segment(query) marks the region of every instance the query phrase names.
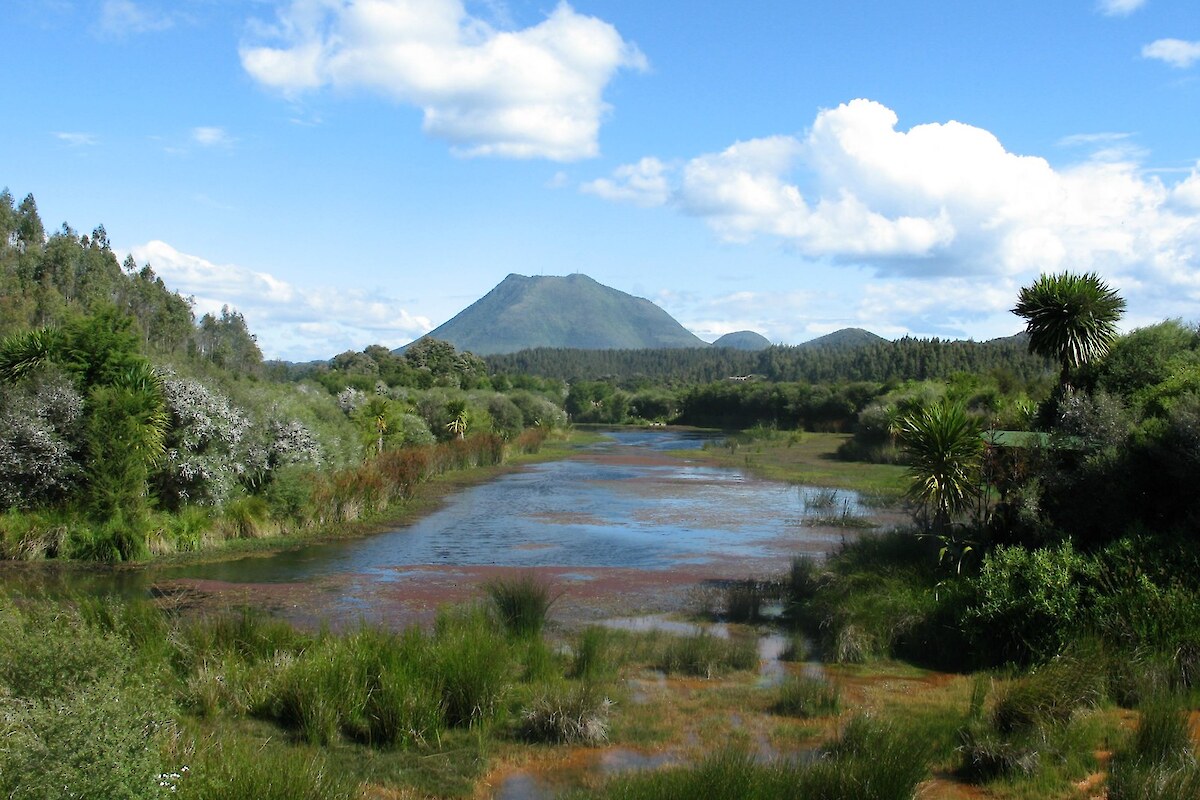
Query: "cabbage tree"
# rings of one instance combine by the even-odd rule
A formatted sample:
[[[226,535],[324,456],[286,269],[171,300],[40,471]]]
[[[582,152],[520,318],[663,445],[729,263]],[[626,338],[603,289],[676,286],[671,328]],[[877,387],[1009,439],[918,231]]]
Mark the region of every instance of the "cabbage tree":
[[[1056,275],[1043,274],[1031,285],[1021,289],[1013,313],[1025,319],[1030,353],[1054,359],[1060,364],[1060,389],[1069,386],[1071,372],[1083,364],[1103,356],[1117,337],[1117,323],[1126,308],[1125,300],[1094,273],[1078,275],[1066,272]]]
[[[944,534],[954,518],[969,509],[980,493],[979,476],[984,450],[981,425],[978,419],[968,414],[962,405],[941,400],[903,418],[899,423],[898,439],[908,458],[910,485],[907,493],[909,498],[919,504],[927,525],[934,533]]]

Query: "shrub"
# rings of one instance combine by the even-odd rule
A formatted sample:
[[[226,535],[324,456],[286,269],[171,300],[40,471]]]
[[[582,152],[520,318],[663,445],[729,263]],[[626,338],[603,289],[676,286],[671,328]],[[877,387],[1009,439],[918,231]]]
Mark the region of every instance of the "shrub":
[[[72,798],[77,797],[146,798],[159,796],[160,742],[169,719],[139,673],[129,645],[114,633],[104,633],[88,625],[77,612],[35,604],[19,610],[4,601],[0,605],[0,637],[5,643],[0,653],[0,791],[7,798]]]
[[[974,581],[976,600],[966,611],[965,622],[978,636],[980,645],[997,661],[1014,661],[1025,663],[1051,657],[1077,636],[1086,619],[1084,585],[1094,571],[1092,562],[1075,551],[1069,542],[1052,549],[1027,550],[1017,546],[999,546],[985,557],[980,573]]]

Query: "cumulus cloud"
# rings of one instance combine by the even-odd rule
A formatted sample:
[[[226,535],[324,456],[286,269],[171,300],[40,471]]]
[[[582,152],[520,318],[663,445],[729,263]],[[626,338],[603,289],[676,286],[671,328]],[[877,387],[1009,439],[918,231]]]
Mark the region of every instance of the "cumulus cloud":
[[[659,159],[647,157],[635,164],[618,167],[612,179],[602,178],[586,183],[581,187],[584,192],[591,193],[608,200],[629,202],[646,207],[662,205],[669,199],[670,189],[665,166]]]
[[[300,288],[266,273],[231,264],[217,264],[200,257],[181,252],[165,242],[157,240],[131,248],[130,252],[139,264],[149,263],[172,289],[193,298],[196,314],[217,313],[227,304],[243,313],[267,357],[300,360],[326,358],[345,349],[359,349],[374,343],[397,347],[433,329],[430,319],[409,313],[394,299],[365,291],[330,288]]]
[[[1155,41],[1143,47],[1141,52],[1143,57],[1162,61],[1175,68],[1187,69],[1200,60],[1200,41],[1188,41],[1171,38],[1163,38]]]
[[[108,36],[122,38],[131,35],[161,31],[173,27],[175,20],[169,15],[140,5],[132,0],[103,0],[98,23],[100,32]]]
[[[1101,13],[1107,16],[1127,16],[1145,5],[1146,0],[1099,0],[1098,4],[1098,8]]]
[[[720,152],[700,155],[672,167],[648,158],[582,188],[613,200],[668,206],[703,220],[721,239],[736,242],[769,236],[794,251],[804,272],[811,273],[819,266],[864,268],[878,293],[858,299],[862,320],[880,320],[885,308],[896,327],[918,332],[925,311],[917,303],[943,314],[961,306],[960,320],[989,318],[998,327],[1019,285],[1044,271],[1097,270],[1137,299],[1191,318],[1200,299],[1200,178],[1195,170],[1172,186],[1140,167],[1136,149],[1123,144],[1125,135],[1105,134],[1071,141],[1101,148],[1075,165],[1055,169],[1043,158],[1011,153],[988,131],[958,122],[931,123],[900,130],[895,112],[878,103],[860,99],[820,112],[804,136],[775,136],[738,142]],[[655,180],[645,189],[647,173]]]
[[[519,30],[499,29],[467,12],[460,0],[294,0],[280,11],[275,24],[257,26],[257,38],[270,43],[244,44],[240,52],[243,67],[258,82],[292,97],[328,86],[344,89],[365,88],[423,109],[423,129],[430,135],[447,140],[461,155],[535,158],[568,161],[597,155],[599,124],[610,108],[601,97],[609,81],[622,68],[645,69],[645,57],[608,22],[580,14],[563,1],[539,24]]]

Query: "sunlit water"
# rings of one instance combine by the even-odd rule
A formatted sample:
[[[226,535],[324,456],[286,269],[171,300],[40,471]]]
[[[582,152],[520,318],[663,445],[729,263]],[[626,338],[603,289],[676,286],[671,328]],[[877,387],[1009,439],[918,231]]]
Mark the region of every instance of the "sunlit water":
[[[682,460],[642,463],[632,456],[656,451],[695,448],[711,436],[670,431],[611,432],[613,441],[583,449],[589,458],[559,460],[534,465],[453,495],[439,510],[410,525],[368,537],[299,548],[274,555],[210,564],[187,565],[161,572],[162,577],[186,577],[250,583],[299,581],[347,572],[383,583],[403,579],[405,566],[608,567],[666,570],[679,565],[709,564],[721,560],[772,556],[785,547],[819,550],[836,541],[839,533],[804,526],[806,488],[749,477],[740,471],[699,465]],[[839,503],[850,503],[851,514],[862,512],[853,492],[840,492]]]

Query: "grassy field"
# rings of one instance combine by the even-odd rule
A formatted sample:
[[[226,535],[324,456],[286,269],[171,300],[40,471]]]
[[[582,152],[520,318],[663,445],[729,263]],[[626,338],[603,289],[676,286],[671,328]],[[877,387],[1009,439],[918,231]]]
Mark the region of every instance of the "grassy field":
[[[769,431],[769,432],[731,434],[721,441],[699,450],[671,451],[676,455],[698,459],[717,465],[745,469],[764,478],[821,487],[850,489],[865,495],[894,500],[902,494],[905,487],[904,468],[896,465],[876,464],[841,460],[837,456],[837,449],[849,438],[849,434]]]

